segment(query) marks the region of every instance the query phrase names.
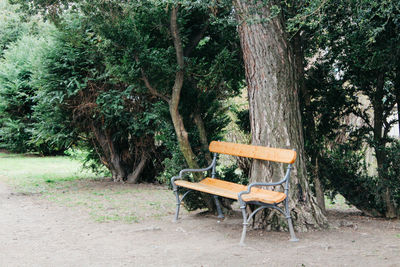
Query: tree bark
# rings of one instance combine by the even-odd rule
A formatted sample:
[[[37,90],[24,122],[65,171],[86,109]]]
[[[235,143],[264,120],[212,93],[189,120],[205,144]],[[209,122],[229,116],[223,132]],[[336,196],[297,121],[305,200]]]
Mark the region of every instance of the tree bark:
[[[399,136],[400,139],[400,69],[398,69],[396,71],[396,76],[394,86],[396,100],[397,110],[397,116],[398,122],[397,121],[398,126]],[[398,67],[399,68],[400,68],[400,66]]]
[[[314,171],[313,176],[315,191],[316,196],[318,205],[321,209],[324,214],[326,214],[325,200],[323,188],[321,182],[319,178],[319,165],[318,161],[319,155],[317,154],[313,155],[312,156],[312,160],[316,160],[312,162],[314,163],[313,168],[314,168],[313,173]],[[320,152],[315,152],[318,153]]]
[[[200,112],[195,112],[194,117],[194,121],[196,125],[197,129],[199,133],[200,141],[202,146],[203,152],[204,150],[206,161],[207,159],[208,164],[211,164],[212,160],[211,154],[209,152],[209,146],[207,138],[207,134],[205,128],[204,122],[199,113]]]
[[[129,183],[138,183],[140,179],[140,175],[143,171],[146,166],[147,160],[148,162],[148,157],[143,153],[140,161],[135,168],[134,168],[132,173],[128,175],[126,181]]]
[[[262,1],[253,1],[235,0],[235,9],[239,18],[239,31],[245,66],[248,89],[250,117],[252,136],[252,144],[272,147],[287,148],[295,148],[299,154],[292,173],[290,183],[291,189],[288,197],[292,216],[295,222],[295,228],[299,231],[320,228],[326,224],[326,219],[309,189],[308,179],[305,167],[303,135],[298,97],[298,87],[296,83],[293,54],[286,37],[281,16],[271,17],[270,12],[271,2],[263,6]],[[258,181],[276,181],[282,179],[285,173],[285,168],[280,164],[253,160],[251,175],[251,182]],[[266,224],[273,228],[280,228],[280,223],[270,221],[271,216],[263,217],[261,224]],[[263,23],[248,23],[249,19],[255,19],[268,22]],[[251,14],[250,10],[258,10],[257,14]]]
[[[384,118],[384,104],[383,100],[384,96],[384,78],[385,78],[383,74],[379,74],[377,78],[377,84],[372,103],[374,112],[374,123],[373,127],[374,137],[374,146],[375,152],[378,168],[378,174],[381,181],[384,181],[384,175],[387,171],[385,167],[384,163],[386,159],[385,147],[386,145],[385,136],[383,136]],[[385,203],[386,209],[385,217],[390,218],[396,218],[396,209],[392,200],[390,187],[386,187],[383,193],[383,199]]]
[[[397,121],[398,127],[399,137],[400,139],[400,85],[399,83],[399,87],[396,88],[396,97],[397,113],[397,117],[398,123]]]
[[[105,133],[96,126],[94,122],[91,123],[92,132],[94,133],[96,140],[101,148],[104,154],[103,160],[107,162],[106,166],[110,170],[112,177],[113,181],[117,182],[121,182],[125,180],[127,174],[121,163],[120,153],[116,150],[109,134]]]

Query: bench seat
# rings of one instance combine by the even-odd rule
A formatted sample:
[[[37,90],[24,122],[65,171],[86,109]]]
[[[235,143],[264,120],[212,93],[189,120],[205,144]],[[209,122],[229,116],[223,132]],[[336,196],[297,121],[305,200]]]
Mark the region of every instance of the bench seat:
[[[238,196],[239,192],[247,190],[247,186],[225,181],[213,178],[206,178],[201,181],[197,183],[193,183],[188,181],[183,180],[179,180],[175,181],[176,185],[190,189],[224,197],[236,200],[238,200]],[[286,194],[280,192],[258,188],[252,188],[251,193],[243,195],[242,197],[245,202],[260,202],[270,204],[278,204],[286,199]]]

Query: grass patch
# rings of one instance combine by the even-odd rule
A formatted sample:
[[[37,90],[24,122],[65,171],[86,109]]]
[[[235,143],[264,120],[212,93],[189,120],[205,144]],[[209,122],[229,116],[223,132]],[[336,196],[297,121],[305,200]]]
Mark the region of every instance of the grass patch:
[[[107,222],[118,221],[122,221],[126,223],[135,223],[139,222],[139,218],[134,214],[120,214],[116,213],[108,215],[100,215],[91,213],[91,217],[96,221],[102,223]]]
[[[96,176],[92,173],[87,171],[83,171],[81,167],[81,163],[68,157],[56,156],[58,157],[41,157],[29,155],[24,155],[0,153],[0,175],[10,184],[15,187],[17,191],[24,193],[43,193],[63,182],[80,180],[81,179],[94,179]]]
[[[66,207],[76,208],[85,211],[89,217],[98,222],[113,222],[118,221],[126,223],[136,223],[144,220],[155,219],[160,219],[166,216],[172,216],[175,209],[175,204],[172,192],[165,187],[145,184],[135,185],[115,183],[107,179],[99,179],[95,174],[82,170],[80,162],[69,157],[42,157],[27,155],[0,153],[0,179],[13,186],[17,192],[28,194],[35,194],[50,201]]]
[[[135,185],[114,183],[108,180],[104,181],[98,180],[81,180],[73,186],[50,190],[43,196],[56,203],[71,207],[78,207],[86,210],[93,220],[99,222],[108,222],[119,221],[127,223],[134,223],[152,219],[160,219],[166,216],[172,216],[174,211],[175,205],[174,198],[171,191],[165,187],[148,184],[143,184]]]
[[[354,207],[352,206],[347,204],[345,199],[342,195],[338,194],[337,194],[333,200],[327,197],[325,197],[325,205],[327,209],[337,209],[346,210],[351,209]]]

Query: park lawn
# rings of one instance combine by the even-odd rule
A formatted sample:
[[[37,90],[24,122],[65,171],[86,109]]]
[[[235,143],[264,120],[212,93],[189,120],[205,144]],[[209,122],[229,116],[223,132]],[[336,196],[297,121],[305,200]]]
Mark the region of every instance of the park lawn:
[[[13,186],[18,192],[27,194],[44,193],[57,184],[68,181],[74,181],[84,179],[93,179],[97,176],[91,172],[82,170],[81,163],[66,156],[46,157],[41,157],[33,155],[23,155],[7,153],[0,153],[0,174],[6,182]]]
[[[119,221],[129,223],[139,222],[150,219],[159,219],[165,216],[172,216],[175,206],[174,198],[172,192],[165,186],[149,184],[141,184],[137,185],[114,183],[107,177],[99,177],[95,174],[82,168],[82,164],[78,161],[66,156],[48,157],[40,157],[33,155],[22,155],[7,153],[0,153],[0,179],[13,187],[16,192],[25,195],[35,195],[63,206],[77,208],[83,211],[95,221],[102,222]]]

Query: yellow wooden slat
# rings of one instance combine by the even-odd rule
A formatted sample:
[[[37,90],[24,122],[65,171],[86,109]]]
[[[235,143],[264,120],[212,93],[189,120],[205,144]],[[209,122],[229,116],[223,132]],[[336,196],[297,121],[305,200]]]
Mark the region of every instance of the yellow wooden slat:
[[[268,147],[239,144],[226,142],[212,141],[209,147],[210,152],[225,154],[236,156],[252,158],[263,160],[285,163],[294,163],[296,159],[296,151],[287,149],[270,148]]]
[[[247,186],[237,184],[217,179],[211,178],[206,178],[198,183],[194,183],[183,180],[178,180],[174,183],[179,186],[207,193],[224,197],[237,200],[239,192],[247,190]],[[247,202],[252,201],[257,201],[270,204],[279,203],[283,201],[286,197],[285,193],[258,188],[252,188],[251,193],[243,195],[243,200]]]

